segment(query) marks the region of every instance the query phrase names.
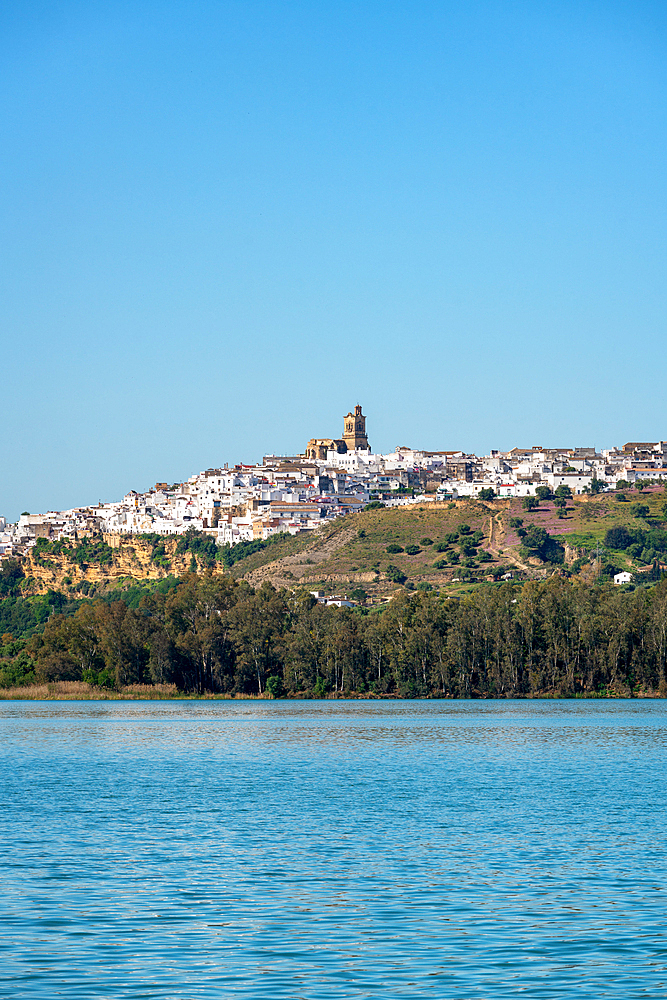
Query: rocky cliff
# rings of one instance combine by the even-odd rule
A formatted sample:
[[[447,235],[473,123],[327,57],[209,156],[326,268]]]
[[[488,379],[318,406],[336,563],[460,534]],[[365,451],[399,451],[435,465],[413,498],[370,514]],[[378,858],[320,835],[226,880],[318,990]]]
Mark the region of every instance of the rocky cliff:
[[[164,537],[157,543],[141,536],[124,536],[116,534],[102,534],[96,540],[104,543],[111,551],[103,551],[103,558],[80,559],[75,558],[76,548],[66,547],[58,552],[31,549],[20,559],[26,580],[24,590],[30,594],[42,594],[51,589],[62,591],[87,591],[92,587],[103,588],[121,579],[146,580],[159,580],[169,575],[180,576],[193,568],[202,569],[202,562],[190,552],[176,554],[177,537]],[[212,569],[216,575],[225,572],[224,565],[217,561]]]

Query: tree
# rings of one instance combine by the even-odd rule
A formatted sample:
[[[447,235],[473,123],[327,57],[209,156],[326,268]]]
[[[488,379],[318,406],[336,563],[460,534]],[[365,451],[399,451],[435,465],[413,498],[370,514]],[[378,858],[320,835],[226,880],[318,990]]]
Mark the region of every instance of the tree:
[[[389,564],[386,569],[386,573],[387,579],[393,582],[401,584],[404,583],[407,578],[405,573],[404,573],[397,567],[395,565]]]
[[[235,647],[237,668],[235,672],[236,688],[242,692],[263,694],[268,676],[280,673],[285,657],[284,640],[286,636],[286,627],[290,622],[285,591],[277,591],[268,581],[264,581],[257,591],[249,591],[243,600],[237,602],[229,612],[230,628],[230,638]]]
[[[624,550],[633,542],[633,537],[625,526],[620,525],[608,529],[605,535],[604,543],[606,547],[616,550]]]
[[[572,499],[572,491],[570,486],[562,484],[555,490],[555,495],[557,498]]]
[[[476,545],[473,538],[464,538],[461,542],[460,547],[461,553],[466,557],[471,557],[476,555],[477,549]]]
[[[229,627],[228,614],[237,602],[237,584],[230,576],[214,577],[208,572],[202,576],[192,573],[184,577],[181,585],[169,594],[166,604],[166,616],[167,628],[174,640],[177,649],[190,664],[193,674],[193,686],[200,693],[214,688],[213,679],[220,665],[230,653],[228,631]]]
[[[483,501],[491,501],[495,499],[496,495],[495,491],[491,488],[484,488],[479,491],[478,498]]]
[[[597,494],[604,491],[607,487],[607,483],[603,480],[597,479],[597,477],[594,477],[591,482],[590,491],[593,494]]]
[[[646,518],[649,513],[649,509],[648,505],[641,503],[634,503],[631,507],[631,511],[632,515],[636,518]]]
[[[640,492],[644,491],[645,485],[644,481],[640,479],[635,482],[635,488]]]
[[[558,563],[563,562],[563,548],[559,543],[555,541],[543,527],[536,525],[531,525],[526,531],[523,540],[523,545],[530,554],[539,556],[542,560]]]
[[[539,501],[545,502],[551,499],[552,495],[552,491],[549,487],[545,485],[541,485],[536,488],[536,496]]]
[[[539,501],[537,497],[527,496],[522,499],[522,508],[527,511],[533,511],[539,507]]]
[[[19,560],[15,558],[8,558],[3,560],[0,566],[0,597],[11,594],[18,589],[19,581],[25,576]]]
[[[277,675],[270,675],[266,682],[265,692],[270,698],[275,699],[280,698],[284,692],[283,682],[281,677]]]

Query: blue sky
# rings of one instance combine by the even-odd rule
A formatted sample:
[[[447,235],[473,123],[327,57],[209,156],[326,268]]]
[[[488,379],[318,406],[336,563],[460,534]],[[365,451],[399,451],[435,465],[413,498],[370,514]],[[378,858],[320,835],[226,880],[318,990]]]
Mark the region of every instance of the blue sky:
[[[343,413],[361,401],[372,447],[386,451],[397,445],[481,451],[523,444],[599,446],[665,437],[667,4],[642,2],[343,2],[32,2],[6,0],[0,9],[0,320],[3,385],[0,515],[109,500],[161,480],[175,481],[207,467],[301,450],[309,437],[341,434]]]

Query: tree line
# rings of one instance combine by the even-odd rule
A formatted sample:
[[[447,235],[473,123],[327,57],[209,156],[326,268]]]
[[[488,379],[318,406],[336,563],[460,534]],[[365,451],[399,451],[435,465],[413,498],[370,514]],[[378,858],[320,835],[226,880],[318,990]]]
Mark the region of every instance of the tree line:
[[[163,589],[145,593],[133,606],[123,599],[80,601],[66,613],[53,604],[47,621],[22,643],[9,642],[1,651],[5,684],[15,676],[27,681],[80,680],[116,690],[130,684],[175,684],[182,692],[307,697],[362,695],[413,697],[491,697],[666,694],[665,663],[667,652],[667,579],[648,589],[623,592],[609,585],[593,586],[555,576],[545,581],[488,585],[457,601],[433,591],[400,591],[381,609],[341,609],[318,604],[307,591],[277,590],[267,583],[254,590],[247,582],[205,573],[189,573]],[[21,657],[22,671],[7,672]]]

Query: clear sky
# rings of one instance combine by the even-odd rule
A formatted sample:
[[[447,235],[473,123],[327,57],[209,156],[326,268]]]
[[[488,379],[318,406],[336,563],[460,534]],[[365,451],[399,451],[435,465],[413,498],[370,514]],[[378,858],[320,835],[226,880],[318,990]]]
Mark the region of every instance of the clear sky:
[[[373,449],[386,452],[397,445],[477,451],[531,444],[588,446],[667,438],[665,405],[667,262],[667,3],[642,0],[392,2],[325,0],[154,2],[5,0],[0,7],[0,327],[2,370],[0,513],[8,516],[112,499],[160,480],[175,481],[208,467],[302,450],[310,436],[340,436],[343,413],[362,402]]]

